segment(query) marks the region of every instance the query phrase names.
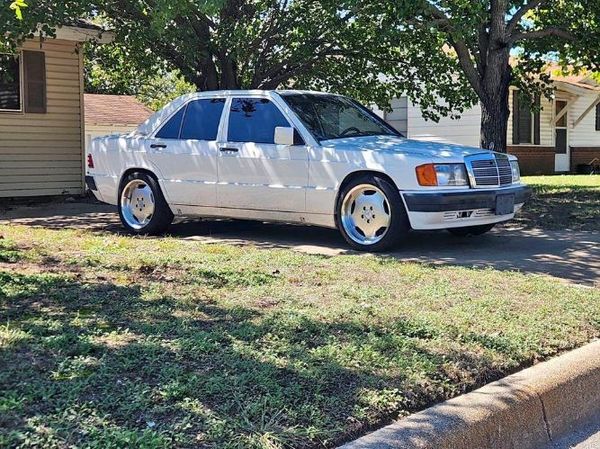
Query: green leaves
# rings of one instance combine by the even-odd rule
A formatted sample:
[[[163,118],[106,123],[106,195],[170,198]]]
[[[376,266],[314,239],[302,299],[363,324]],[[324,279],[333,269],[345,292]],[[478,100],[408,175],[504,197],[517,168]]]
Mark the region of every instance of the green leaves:
[[[56,26],[80,17],[101,18],[104,26],[117,32],[115,44],[94,49],[86,68],[86,79],[91,90],[97,92],[140,93],[142,86],[153,86],[147,99],[156,108],[174,94],[191,89],[169,74],[175,69],[187,83],[200,90],[295,87],[339,92],[388,109],[391,98],[405,95],[421,106],[427,118],[435,120],[444,115],[456,116],[479,100],[483,90],[477,83],[490,77],[487,70],[501,66],[505,73],[502,83],[540,91],[538,74],[543,61],[550,55],[564,65],[578,69],[600,67],[600,0],[549,0],[541,6],[522,10],[529,3],[524,0],[505,1],[505,11],[498,8],[504,3],[487,0],[400,0],[393,2],[374,0],[196,0],[66,0],[26,0],[31,6],[21,21],[15,19],[16,10],[0,9],[0,32],[12,36],[31,36],[40,22],[48,33]],[[506,76],[509,56],[521,55],[524,61],[518,70]],[[547,29],[561,29],[575,38],[566,40],[555,34],[539,35]],[[537,33],[533,36],[515,38],[513,33]],[[490,49],[503,54],[503,59],[490,56]],[[21,9],[26,2],[19,0],[11,3]],[[514,16],[518,19],[510,31],[508,23]],[[159,95],[161,88],[170,91],[169,95]]]
[[[14,0],[10,5],[10,9],[14,10],[16,16],[18,20],[23,20],[23,16],[22,11],[23,8],[27,8],[29,6],[22,0]]]

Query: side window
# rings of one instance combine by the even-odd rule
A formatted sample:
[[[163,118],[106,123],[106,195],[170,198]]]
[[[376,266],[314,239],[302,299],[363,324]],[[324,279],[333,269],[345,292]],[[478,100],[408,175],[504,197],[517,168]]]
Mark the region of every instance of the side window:
[[[181,122],[183,119],[183,115],[185,112],[185,107],[183,107],[161,128],[159,132],[156,133],[156,137],[160,139],[179,139],[179,132],[181,129]]]
[[[225,103],[225,99],[204,99],[191,102],[187,108],[181,131],[181,139],[188,139],[214,141],[217,139],[218,129]]]
[[[186,107],[183,107],[164,125],[156,135],[157,138],[162,139],[178,139],[179,137],[182,122]]]
[[[0,54],[0,110],[5,111],[21,111],[21,92],[20,61],[19,56],[12,55]]]
[[[289,127],[290,125],[286,118],[270,100],[266,99],[244,98],[233,98],[229,120],[228,140],[231,142],[252,142],[259,143],[274,144],[274,133],[276,127]]]

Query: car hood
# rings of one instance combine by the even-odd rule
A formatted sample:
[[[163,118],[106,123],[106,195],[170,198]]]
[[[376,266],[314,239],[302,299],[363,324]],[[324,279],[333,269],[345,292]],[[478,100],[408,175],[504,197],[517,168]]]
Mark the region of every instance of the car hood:
[[[400,137],[392,136],[367,136],[363,137],[351,137],[340,139],[335,139],[322,141],[321,144],[324,148],[329,148],[342,151],[369,151],[373,150],[419,156],[424,158],[441,159],[448,159],[461,158],[475,154],[487,153],[490,151],[482,149],[452,144],[412,140]]]

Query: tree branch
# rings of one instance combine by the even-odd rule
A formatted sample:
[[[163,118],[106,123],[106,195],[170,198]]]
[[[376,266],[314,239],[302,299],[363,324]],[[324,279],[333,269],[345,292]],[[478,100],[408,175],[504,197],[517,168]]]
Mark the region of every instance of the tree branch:
[[[464,40],[460,39],[455,39],[453,35],[455,32],[449,18],[442,10],[432,3],[427,2],[427,12],[439,23],[445,26],[448,34],[448,41],[456,51],[460,64],[469,82],[477,93],[481,93],[481,85],[478,71],[471,56],[471,54]]]
[[[527,3],[516,12],[510,20],[507,25],[507,34],[511,35],[514,30],[520,22],[523,17],[531,10],[536,8],[540,6],[548,0],[531,0]]]
[[[481,95],[481,83],[478,70],[476,68],[471,56],[471,54],[465,42],[461,40],[455,40],[449,35],[449,40],[457,54],[459,62],[469,82],[478,95]]]
[[[566,40],[571,41],[575,40],[575,36],[568,31],[561,28],[556,27],[552,27],[542,30],[531,31],[513,34],[508,41],[511,46],[517,42],[525,40],[529,40],[540,39],[546,37],[553,36],[562,38]]]

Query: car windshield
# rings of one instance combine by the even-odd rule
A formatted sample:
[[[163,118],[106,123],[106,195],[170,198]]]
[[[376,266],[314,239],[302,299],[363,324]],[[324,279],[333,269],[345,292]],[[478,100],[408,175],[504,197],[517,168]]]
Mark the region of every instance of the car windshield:
[[[344,138],[382,135],[389,136],[403,136],[366,108],[351,99],[335,95],[309,94],[283,94],[282,97],[314,137],[319,141]]]

